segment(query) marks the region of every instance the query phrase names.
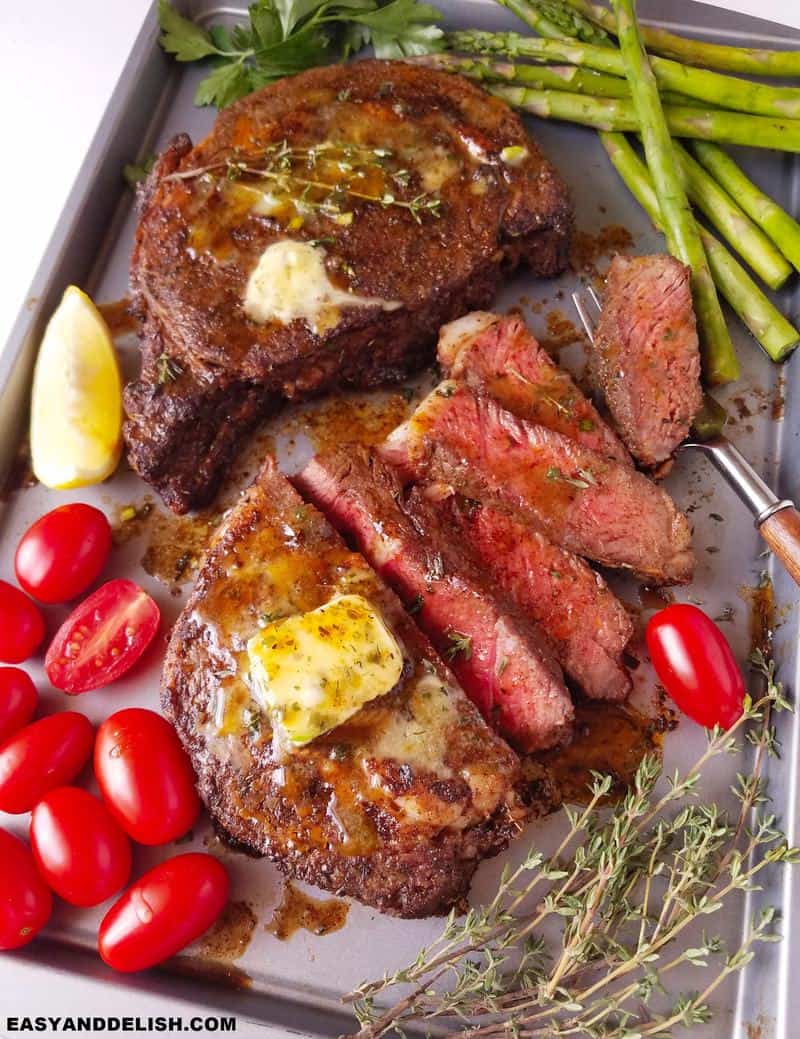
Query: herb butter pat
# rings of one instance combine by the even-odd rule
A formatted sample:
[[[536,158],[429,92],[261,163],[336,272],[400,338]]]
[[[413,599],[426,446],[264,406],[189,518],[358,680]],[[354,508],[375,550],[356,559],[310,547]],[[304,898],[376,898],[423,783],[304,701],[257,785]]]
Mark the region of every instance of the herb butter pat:
[[[305,320],[313,332],[321,334],[338,325],[342,307],[379,307],[387,311],[395,310],[402,306],[400,302],[362,296],[338,288],[330,279],[324,263],[325,250],[311,243],[285,239],[274,243],[265,249],[247,282],[244,298],[244,309],[247,316],[257,323],[276,321],[287,324],[294,320]]]
[[[248,653],[255,695],[294,745],[303,745],[343,723],[368,702],[389,692],[399,681],[403,668],[403,657],[396,640],[368,601],[357,595],[342,595],[314,610],[270,624],[248,642]]]

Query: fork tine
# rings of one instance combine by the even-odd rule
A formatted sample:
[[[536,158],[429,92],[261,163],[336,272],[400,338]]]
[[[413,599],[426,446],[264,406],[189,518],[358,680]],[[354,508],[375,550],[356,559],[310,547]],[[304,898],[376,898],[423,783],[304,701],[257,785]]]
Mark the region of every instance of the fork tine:
[[[587,285],[587,291],[592,301],[596,307],[598,311],[602,311],[602,304],[599,297],[597,293],[592,285]]]
[[[593,345],[594,341],[594,322],[588,311],[581,293],[577,291],[571,294],[572,301],[588,339]]]

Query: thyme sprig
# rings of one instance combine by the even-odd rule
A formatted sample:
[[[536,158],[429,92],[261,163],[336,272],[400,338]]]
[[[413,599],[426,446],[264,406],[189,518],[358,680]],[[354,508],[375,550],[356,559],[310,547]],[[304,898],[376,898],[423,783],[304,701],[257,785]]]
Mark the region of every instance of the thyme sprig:
[[[344,200],[350,199],[407,210],[418,224],[424,215],[440,218],[443,199],[435,193],[421,192],[410,198],[399,197],[395,189],[404,190],[408,185],[411,176],[407,169],[389,170],[385,163],[395,155],[391,150],[325,142],[306,147],[292,147],[284,140],[267,146],[259,155],[235,155],[207,165],[173,173],[164,179],[185,180],[217,173],[227,182],[245,178],[269,182],[277,197],[293,202],[298,211],[316,210],[347,223],[352,222],[352,214],[343,208]],[[371,170],[379,170],[384,174],[385,188],[379,192],[371,191],[363,184]],[[317,172],[321,169],[327,172],[334,171],[337,177],[333,181]]]
[[[710,999],[724,981],[747,964],[759,943],[777,941],[775,907],[766,906],[753,916],[736,946],[729,952],[720,937],[704,932],[698,940],[688,941],[687,929],[720,912],[732,895],[756,890],[761,872],[774,864],[800,862],[800,849],[789,847],[769,808],[762,775],[765,758],[778,752],[770,713],[789,708],[773,664],[759,650],[751,661],[765,688],[755,701],[747,697],[741,718],[728,730],[712,729],[704,752],[689,770],[666,777],[663,793],[656,790],[661,765],[655,755],[645,757],[625,798],[608,813],[599,808],[611,789],[611,777],[595,775],[589,803],[582,809],[564,808],[568,831],[551,857],[532,848],[521,865],[504,869],[496,896],[487,906],[472,908],[462,920],[452,912],[441,935],[405,968],[363,985],[347,996],[360,1023],[359,1039],[372,1039],[439,1020],[443,1037],[557,1039],[568,1036],[609,1039],[670,1036],[674,1027],[704,1023],[712,1018]],[[732,815],[700,798],[699,781],[710,760],[739,750],[742,737],[755,748],[752,772],[738,775],[732,789],[738,808]],[[707,982],[697,992],[670,992],[671,973],[682,964],[707,973]],[[543,925],[560,921],[561,941],[554,944],[543,937]],[[378,995],[392,999],[389,1008],[377,1006]]]

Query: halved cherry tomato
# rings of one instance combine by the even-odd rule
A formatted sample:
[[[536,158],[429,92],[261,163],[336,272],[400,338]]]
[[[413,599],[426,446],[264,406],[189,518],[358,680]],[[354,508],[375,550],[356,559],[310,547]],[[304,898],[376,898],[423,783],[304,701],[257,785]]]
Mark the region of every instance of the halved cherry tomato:
[[[38,694],[34,683],[26,672],[16,667],[0,667],[0,743],[27,724],[35,712],[38,701]]]
[[[77,606],[59,629],[46,654],[45,667],[50,682],[57,688],[71,695],[106,686],[126,673],[141,656],[156,634],[160,619],[160,611],[153,599],[139,586],[127,579],[115,579],[104,584]]]
[[[38,801],[50,791],[71,782],[83,768],[91,753],[94,733],[92,725],[84,715],[76,712],[59,712],[26,726],[0,746],[0,810],[12,814],[20,814],[31,810]]]
[[[33,856],[25,843],[5,829],[0,829],[0,950],[11,950],[28,944],[45,925],[49,919],[52,909],[52,897],[37,870]]]
[[[695,721],[709,729],[718,724],[727,730],[741,716],[746,692],[743,678],[727,640],[715,623],[701,609],[689,604],[672,604],[651,617],[646,629],[646,642],[657,675],[671,698],[682,711]]]
[[[32,656],[42,643],[45,633],[45,626],[43,618],[37,606],[21,591],[6,581],[0,580],[0,661],[7,663],[20,663]]]
[[[220,915],[228,899],[229,881],[226,870],[220,862],[208,854],[190,853],[174,857],[160,864],[141,877],[111,908],[102,921],[99,932],[98,947],[102,959],[115,970],[126,972],[138,971],[153,966],[174,955],[205,932]]]
[[[100,510],[83,503],[74,503],[59,507],[43,515],[24,534],[17,548],[15,558],[15,572],[21,587],[30,595],[44,603],[63,603],[75,598],[98,578],[105,565],[111,548],[112,534],[109,522]]]
[[[84,907],[98,905],[119,891],[129,879],[132,858],[130,841],[101,802],[85,790],[66,786],[51,791],[33,809],[30,825],[31,847],[40,873],[52,889],[69,904]]]
[[[195,777],[191,763],[172,726],[156,712],[140,708],[128,708],[113,714],[100,726],[95,747],[94,767],[101,793],[114,818],[136,842],[147,845],[163,844],[183,836],[197,820],[201,805],[195,789]]]

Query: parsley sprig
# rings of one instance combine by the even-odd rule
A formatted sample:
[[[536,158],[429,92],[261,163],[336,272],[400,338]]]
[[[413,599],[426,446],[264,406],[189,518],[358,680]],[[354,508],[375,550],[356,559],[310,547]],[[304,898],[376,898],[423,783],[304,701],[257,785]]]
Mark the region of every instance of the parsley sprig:
[[[305,69],[345,59],[370,44],[379,58],[398,58],[440,50],[442,33],[436,24],[441,15],[434,7],[418,0],[256,0],[248,9],[249,21],[236,24],[231,30],[218,24],[206,30],[179,14],[168,0],[159,0],[160,44],[181,63],[214,58],[214,67],[198,86],[194,103],[222,108],[265,84]]]

